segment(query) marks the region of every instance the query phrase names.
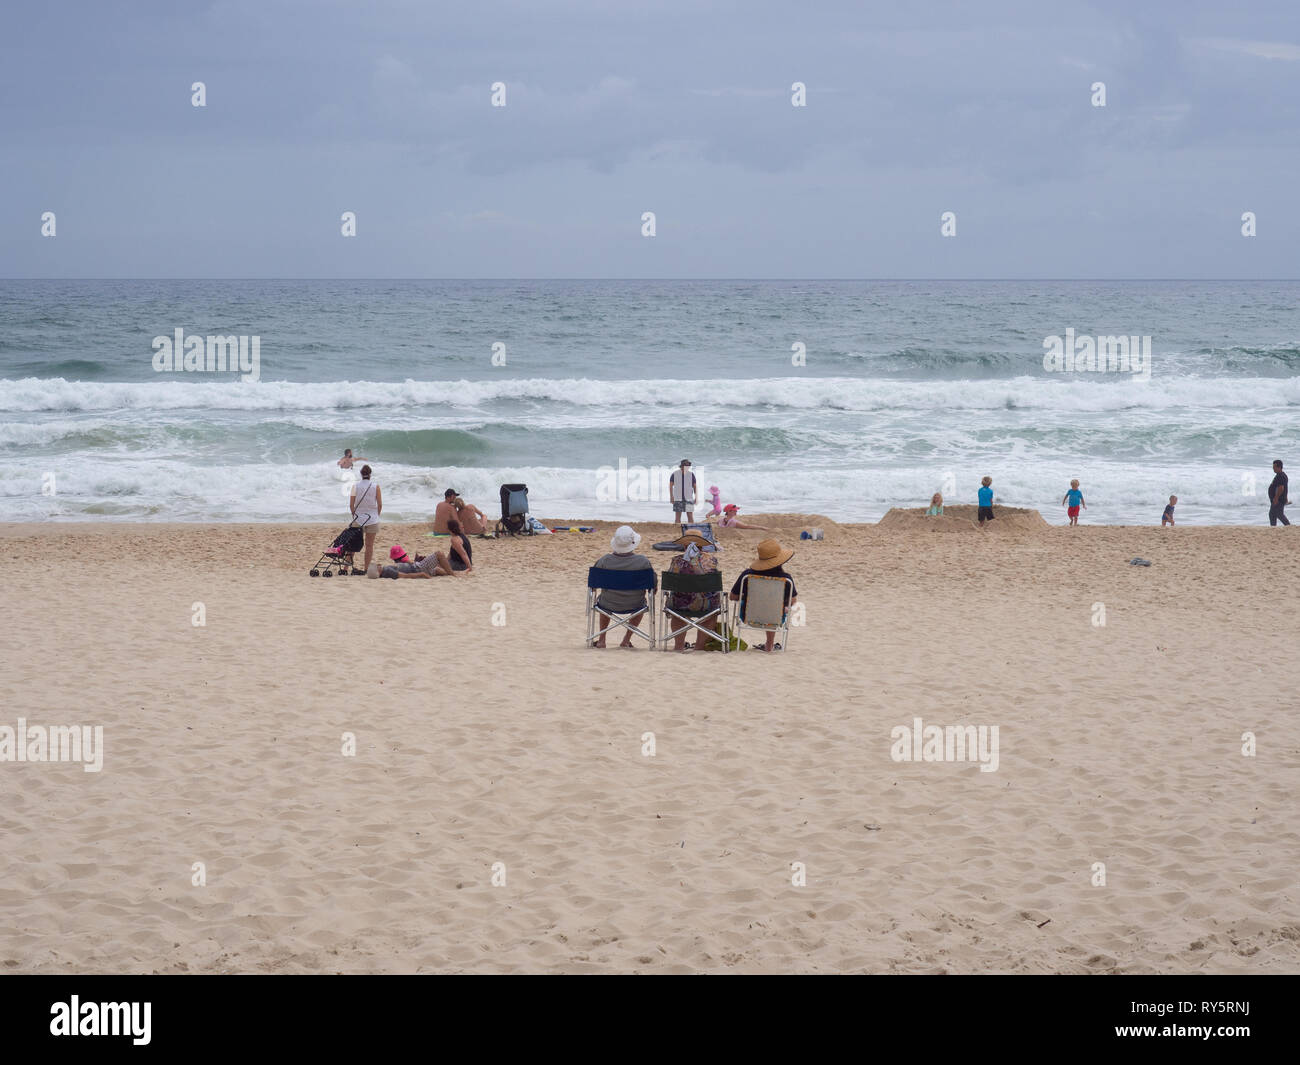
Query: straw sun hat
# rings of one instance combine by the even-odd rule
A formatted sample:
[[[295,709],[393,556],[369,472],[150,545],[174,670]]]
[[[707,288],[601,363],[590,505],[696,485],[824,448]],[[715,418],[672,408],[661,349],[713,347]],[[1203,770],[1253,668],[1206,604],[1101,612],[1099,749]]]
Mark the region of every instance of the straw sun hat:
[[[756,571],[763,571],[780,567],[791,558],[795,553],[793,549],[783,549],[777,540],[771,539],[760,542],[757,548],[757,559],[751,563],[750,568]]]

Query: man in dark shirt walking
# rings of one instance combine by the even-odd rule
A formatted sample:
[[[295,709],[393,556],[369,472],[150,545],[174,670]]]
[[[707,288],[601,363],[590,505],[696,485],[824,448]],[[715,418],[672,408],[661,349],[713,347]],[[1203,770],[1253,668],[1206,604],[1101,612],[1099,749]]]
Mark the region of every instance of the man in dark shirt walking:
[[[1270,505],[1269,514],[1270,526],[1276,526],[1280,521],[1283,526],[1291,525],[1284,512],[1284,508],[1287,503],[1288,477],[1283,471],[1283,462],[1279,460],[1274,460],[1273,465],[1275,476],[1269,487],[1269,495]]]

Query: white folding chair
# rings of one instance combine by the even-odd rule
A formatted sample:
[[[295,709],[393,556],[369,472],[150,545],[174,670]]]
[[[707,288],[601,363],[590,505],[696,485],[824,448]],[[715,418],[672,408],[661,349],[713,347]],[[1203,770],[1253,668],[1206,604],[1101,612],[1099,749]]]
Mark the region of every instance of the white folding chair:
[[[742,580],[739,592],[739,601],[732,617],[732,626],[742,626],[776,632],[779,639],[779,647],[783,650],[788,646],[789,620],[789,600],[794,595],[794,584],[792,578],[769,576],[758,574],[746,574]]]
[[[588,576],[587,599],[587,646],[593,645],[602,633],[620,627],[648,641],[652,648],[656,646],[656,574],[652,567],[636,570],[615,570],[590,567]],[[610,611],[600,606],[598,600],[601,591],[641,591],[646,593],[645,602],[636,608],[625,612]],[[647,615],[649,633],[632,624],[631,618],[644,611]],[[604,630],[598,629],[597,618],[603,616],[613,623]]]

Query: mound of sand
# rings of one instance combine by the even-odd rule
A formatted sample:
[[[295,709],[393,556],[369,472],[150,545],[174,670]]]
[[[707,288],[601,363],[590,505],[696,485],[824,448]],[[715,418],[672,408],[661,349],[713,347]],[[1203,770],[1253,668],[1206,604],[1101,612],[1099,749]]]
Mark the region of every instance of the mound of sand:
[[[739,515],[741,521],[769,526],[773,531],[798,530],[821,528],[826,531],[838,528],[838,523],[824,515],[796,513],[756,513],[748,516],[743,513]]]
[[[973,505],[946,505],[942,516],[926,517],[926,508],[891,508],[879,521],[878,528],[904,532],[927,530],[938,532],[966,532],[979,527],[976,519],[977,507]],[[995,517],[989,528],[1035,531],[1051,527],[1037,510],[996,506],[994,510]]]

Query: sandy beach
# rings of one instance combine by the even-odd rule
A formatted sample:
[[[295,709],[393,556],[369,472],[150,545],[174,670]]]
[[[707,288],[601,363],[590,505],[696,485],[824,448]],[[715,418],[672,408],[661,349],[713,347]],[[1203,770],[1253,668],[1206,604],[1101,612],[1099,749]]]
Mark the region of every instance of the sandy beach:
[[[1035,513],[1006,511],[983,532],[955,507],[940,521],[894,511],[878,525],[839,525],[818,515],[748,515],[788,544],[806,618],[783,655],[594,651],[583,647],[585,576],[614,529],[475,543],[475,574],[431,581],[310,580],[307,571],[338,529],[325,525],[2,525],[7,629],[4,724],[103,726],[103,765],[1,762],[0,959],[4,972],[974,972],[1271,973],[1300,971],[1300,699],[1296,683],[1300,533],[1276,528],[1051,527]],[[894,761],[890,731],[924,724],[998,726],[1001,747],[995,772],[970,761]],[[768,532],[735,532],[720,565],[730,583]],[[384,526],[377,544],[428,550],[423,526]],[[671,530],[642,524],[643,550]],[[798,542],[799,529],[824,527],[823,542]]]

